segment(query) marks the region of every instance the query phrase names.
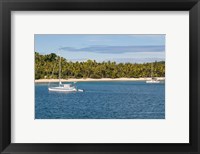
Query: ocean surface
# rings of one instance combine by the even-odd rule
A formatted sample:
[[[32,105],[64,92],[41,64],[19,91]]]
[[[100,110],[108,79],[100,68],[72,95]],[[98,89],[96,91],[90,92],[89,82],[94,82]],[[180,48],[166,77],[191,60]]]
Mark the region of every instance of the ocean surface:
[[[165,83],[153,84],[148,84],[143,81],[120,81],[104,82],[79,82],[75,84],[80,89],[84,89],[84,92],[67,93],[61,92],[48,92],[48,84],[35,84],[35,119],[165,119]]]

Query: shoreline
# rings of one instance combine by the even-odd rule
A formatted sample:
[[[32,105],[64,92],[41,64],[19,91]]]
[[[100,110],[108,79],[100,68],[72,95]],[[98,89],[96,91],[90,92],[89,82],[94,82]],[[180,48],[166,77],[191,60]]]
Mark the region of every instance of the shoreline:
[[[61,82],[85,82],[100,81],[144,81],[152,79],[149,77],[145,78],[117,78],[113,79],[111,78],[106,78],[96,79],[90,78],[82,79],[84,78],[78,79],[73,78],[69,79],[61,79]],[[59,82],[59,79],[38,79],[40,80],[35,80],[35,83],[40,83],[55,82]],[[165,80],[165,77],[157,77],[156,79],[161,81]]]

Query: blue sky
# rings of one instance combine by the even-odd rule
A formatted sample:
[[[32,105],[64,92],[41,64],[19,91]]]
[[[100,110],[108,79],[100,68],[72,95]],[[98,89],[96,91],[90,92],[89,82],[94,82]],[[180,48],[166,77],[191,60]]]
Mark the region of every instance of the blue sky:
[[[151,35],[115,34],[91,34],[93,35],[85,34],[35,34],[35,51],[41,54],[58,53],[58,50],[62,56],[69,60],[74,61],[85,61],[89,59],[95,60],[99,62],[111,60],[111,61],[122,62],[128,62],[139,63],[155,61],[165,60],[165,35],[161,34],[162,35]]]

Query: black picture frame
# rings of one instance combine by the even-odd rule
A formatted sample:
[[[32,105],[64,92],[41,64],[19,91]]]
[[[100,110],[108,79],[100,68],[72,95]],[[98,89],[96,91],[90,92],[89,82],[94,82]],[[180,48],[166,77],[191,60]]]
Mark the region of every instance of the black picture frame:
[[[0,149],[1,153],[75,153],[115,153],[120,154],[124,153],[143,154],[152,153],[169,154],[167,153],[176,154],[200,154],[200,106],[199,101],[200,95],[199,95],[200,81],[199,83],[200,75],[200,61],[200,53],[199,55],[200,47],[200,5],[199,0],[0,0]],[[63,11],[65,10],[80,10],[95,11],[99,10],[103,11],[107,10],[112,11],[116,10],[121,11],[189,11],[190,43],[189,63],[190,73],[189,87],[190,113],[190,144],[184,144],[178,143],[174,144],[170,143],[166,144],[113,144],[96,144],[92,143],[84,144],[43,144],[35,143],[37,144],[21,143],[19,144],[11,143],[11,65],[11,11]]]

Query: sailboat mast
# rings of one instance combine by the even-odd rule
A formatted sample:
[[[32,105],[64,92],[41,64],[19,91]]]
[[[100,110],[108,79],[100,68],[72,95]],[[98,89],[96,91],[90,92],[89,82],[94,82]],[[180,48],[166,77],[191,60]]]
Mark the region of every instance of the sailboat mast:
[[[151,70],[151,78],[153,78],[153,63],[152,61]]]
[[[61,55],[59,53],[60,58],[59,63],[59,84],[61,84]]]

